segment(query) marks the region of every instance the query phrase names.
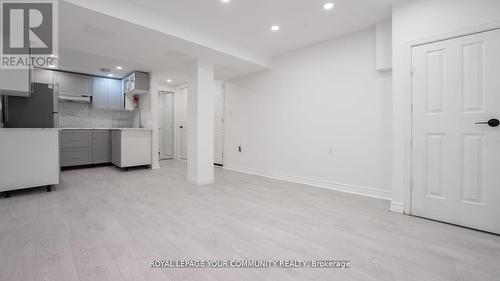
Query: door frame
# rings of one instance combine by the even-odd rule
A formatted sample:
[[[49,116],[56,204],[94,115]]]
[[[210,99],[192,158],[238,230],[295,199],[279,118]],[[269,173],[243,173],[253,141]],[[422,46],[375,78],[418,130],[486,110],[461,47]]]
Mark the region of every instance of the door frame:
[[[180,103],[182,98],[181,99],[180,92],[181,90],[188,89],[188,84],[182,84],[176,88],[174,98],[174,117],[175,123],[174,121],[175,137],[175,145],[174,158],[181,161],[187,161],[187,159],[185,159],[181,158],[182,152],[182,132],[180,128],[178,127],[182,124],[180,122],[181,117],[180,116],[182,107]],[[186,123],[184,126],[188,125],[187,124],[187,111],[186,114]]]
[[[397,97],[393,93],[393,113],[394,122],[393,145],[402,144],[403,149],[401,151],[394,149],[393,162],[393,174],[395,164],[398,160],[403,159],[403,173],[402,182],[398,180],[393,180],[393,189],[402,184],[404,191],[403,190],[404,199],[402,203],[392,200],[390,210],[394,212],[412,215],[412,181],[413,177],[412,173],[413,167],[413,150],[412,146],[413,140],[413,120],[412,105],[413,99],[412,86],[412,60],[413,48],[419,46],[433,43],[500,29],[500,21],[496,21],[491,23],[485,24],[426,38],[410,41],[405,44],[405,64],[408,68],[405,74],[404,89],[402,97]],[[406,105],[397,111],[395,107],[403,104]],[[401,123],[395,123],[397,119],[401,120]]]
[[[172,96],[172,117],[173,127],[172,144],[172,148],[173,154],[171,158],[162,158],[162,145],[163,145],[161,141],[161,133],[160,129],[158,134],[159,152],[159,161],[166,160],[175,159],[175,139],[176,135],[175,130],[175,92],[170,90],[159,90],[158,93],[158,100],[160,103],[161,99],[161,95],[166,94],[171,94]],[[160,111],[159,118],[160,116],[160,120],[162,115]],[[161,119],[160,122],[158,123],[161,123]],[[161,106],[158,107],[161,108]]]
[[[221,140],[222,152],[221,150],[222,156],[222,163],[215,163],[215,158],[214,161],[214,165],[223,167],[224,163],[224,146],[225,126],[225,119],[226,99],[226,94],[225,90],[226,85],[225,81],[219,80],[215,81],[220,82],[222,89],[221,88],[222,94],[222,120],[221,133],[222,137]]]

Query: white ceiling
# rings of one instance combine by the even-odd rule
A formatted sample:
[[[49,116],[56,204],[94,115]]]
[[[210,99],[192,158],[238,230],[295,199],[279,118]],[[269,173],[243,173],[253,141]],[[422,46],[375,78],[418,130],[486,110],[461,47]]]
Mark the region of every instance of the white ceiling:
[[[327,12],[322,9],[323,0],[233,0],[225,5],[219,0],[68,0],[59,2],[59,44],[60,48],[59,61],[61,69],[86,73],[102,75],[98,68],[110,68],[116,76],[122,76],[133,70],[164,72],[166,78],[174,79],[174,84],[184,83],[186,79],[186,64],[195,59],[203,59],[214,63],[216,67],[216,79],[226,80],[270,68],[273,56],[298,48],[334,38],[366,28],[390,16],[390,4],[398,0],[332,0],[336,5],[334,10]],[[273,33],[269,29],[272,24],[278,24],[282,27],[279,32]],[[124,66],[124,70],[120,71],[115,70],[116,65]]]
[[[188,28],[230,43],[237,46],[268,56],[272,56],[301,47],[323,41],[363,29],[391,16],[391,5],[398,0],[233,0],[229,3],[223,3],[219,0],[121,0],[125,2],[131,2],[146,8],[152,13],[166,17],[183,25]],[[332,2],[336,5],[333,10],[327,12],[322,9],[325,2]],[[270,26],[274,24],[280,25],[281,30],[276,33],[270,32]]]
[[[97,75],[108,75],[99,70],[99,68],[108,68],[117,77],[121,77],[135,70],[149,72],[154,71],[162,73],[168,78],[173,80],[173,84],[182,84],[187,80],[186,71],[189,62],[199,58],[214,62],[216,71],[216,78],[223,80],[263,70],[262,66],[231,56],[222,53],[166,34],[106,15],[66,2],[59,2],[59,40],[58,69]],[[115,66],[121,66],[124,70],[118,71]]]

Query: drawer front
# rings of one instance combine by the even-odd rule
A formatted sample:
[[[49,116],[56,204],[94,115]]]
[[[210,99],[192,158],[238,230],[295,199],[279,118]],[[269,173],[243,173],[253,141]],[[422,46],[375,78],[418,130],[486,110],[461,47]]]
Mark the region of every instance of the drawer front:
[[[87,165],[92,164],[92,150],[90,149],[73,149],[71,150],[63,150],[61,154],[61,163],[62,167],[76,166],[83,165]]]
[[[87,148],[92,146],[92,132],[91,130],[85,131],[87,130],[63,130],[61,134],[61,148]]]

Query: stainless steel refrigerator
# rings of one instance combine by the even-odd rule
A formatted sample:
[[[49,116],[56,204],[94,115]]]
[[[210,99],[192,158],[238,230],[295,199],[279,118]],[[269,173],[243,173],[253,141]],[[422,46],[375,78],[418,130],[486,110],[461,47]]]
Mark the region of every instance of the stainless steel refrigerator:
[[[58,89],[57,85],[51,84],[32,83],[32,94],[28,97],[24,97],[6,96],[4,99],[4,123],[7,128],[58,128],[58,112],[59,108],[58,101]]]

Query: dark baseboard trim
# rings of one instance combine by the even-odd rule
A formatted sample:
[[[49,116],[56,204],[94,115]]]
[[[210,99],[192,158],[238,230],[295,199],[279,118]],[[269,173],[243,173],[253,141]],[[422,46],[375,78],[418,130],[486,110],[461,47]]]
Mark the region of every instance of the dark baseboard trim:
[[[70,170],[86,168],[102,167],[107,166],[111,166],[114,164],[110,163],[100,163],[98,164],[90,164],[74,166],[70,166],[60,167],[61,171]]]

